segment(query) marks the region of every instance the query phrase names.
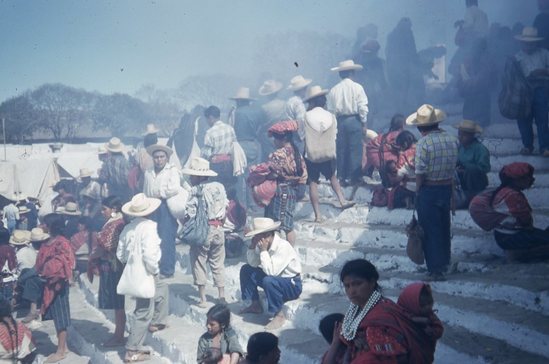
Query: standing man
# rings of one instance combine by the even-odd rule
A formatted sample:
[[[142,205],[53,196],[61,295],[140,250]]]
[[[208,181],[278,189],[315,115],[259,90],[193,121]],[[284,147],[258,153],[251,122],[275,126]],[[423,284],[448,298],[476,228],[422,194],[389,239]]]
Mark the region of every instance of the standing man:
[[[171,278],[174,274],[176,260],[175,240],[178,225],[176,220],[171,214],[167,204],[167,199],[177,194],[181,188],[180,181],[180,175],[175,165],[169,163],[169,159],[173,151],[169,148],[162,145],[155,144],[147,147],[147,151],[153,160],[154,167],[145,171],[144,180],[143,192],[147,197],[160,199],[161,203],[155,213],[154,218],[157,224],[158,234],[161,240],[160,246],[162,253],[159,264],[160,274],[160,278]]]
[[[415,167],[417,195],[416,205],[419,223],[424,231],[423,248],[428,270],[428,280],[441,281],[445,280],[444,274],[450,262],[451,250],[451,219],[450,215],[451,211],[452,188],[458,153],[458,140],[438,127],[440,123],[447,117],[444,112],[429,105],[425,104],[407,118],[406,124],[416,126],[422,136],[416,145]]]
[[[228,124],[220,120],[220,109],[215,106],[210,106],[204,111],[204,115],[208,121],[210,127],[206,132],[204,139],[204,146],[201,153],[203,158],[209,161],[212,169],[217,173],[217,179],[227,190],[233,187],[235,183],[235,179],[233,175],[233,165],[231,156],[232,152],[233,144],[236,140],[235,130]]]
[[[266,161],[269,155],[274,151],[274,147],[268,135],[268,129],[277,122],[285,119],[286,115],[285,108],[286,110],[286,102],[279,97],[279,94],[284,85],[280,82],[275,80],[266,80],[258,90],[259,95],[264,98],[264,102],[261,106],[266,116],[265,122],[259,132],[259,139],[262,150],[262,156],[261,161]]]
[[[336,115],[337,121],[337,173],[341,186],[355,185],[359,184],[361,177],[361,171],[363,140],[363,135],[365,136],[367,131],[368,99],[362,86],[352,80],[355,70],[359,70],[364,67],[356,64],[351,60],[346,60],[339,63],[339,66],[331,69],[338,72],[341,81],[330,90],[327,98],[329,110]]]
[[[308,85],[313,81],[310,79],[305,79],[301,74],[292,78],[288,87],[289,90],[293,91],[294,95],[287,101],[285,109],[286,117],[288,119],[297,121],[298,127],[298,137],[299,135],[298,147],[301,153],[303,151],[304,131],[304,122],[306,110],[303,100],[305,96]]]
[[[7,228],[9,233],[11,234],[16,228],[17,221],[20,219],[19,211],[20,210],[16,207],[15,202],[18,198],[16,196],[8,205],[4,206],[3,211],[3,217],[7,222]]]

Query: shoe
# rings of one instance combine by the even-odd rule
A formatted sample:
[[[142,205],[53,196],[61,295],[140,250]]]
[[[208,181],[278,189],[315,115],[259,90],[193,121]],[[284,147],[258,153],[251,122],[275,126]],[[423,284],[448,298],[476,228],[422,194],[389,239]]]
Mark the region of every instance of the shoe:
[[[527,156],[529,156],[533,154],[533,148],[527,148],[525,147],[521,149],[519,153],[522,155]]]
[[[447,281],[446,280],[446,278],[443,273],[439,272],[429,272],[426,278],[426,281],[437,282]]]

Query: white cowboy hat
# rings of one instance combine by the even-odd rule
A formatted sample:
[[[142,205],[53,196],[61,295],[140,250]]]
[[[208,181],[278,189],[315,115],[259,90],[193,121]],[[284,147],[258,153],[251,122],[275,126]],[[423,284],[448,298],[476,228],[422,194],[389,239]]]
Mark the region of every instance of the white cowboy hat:
[[[245,237],[252,237],[261,233],[272,231],[277,231],[281,224],[280,220],[275,222],[275,221],[269,218],[262,217],[258,217],[253,219],[250,231],[245,234]]]
[[[206,160],[202,158],[198,157],[193,157],[190,162],[188,168],[183,168],[181,173],[189,175],[214,177],[218,175],[216,172],[210,169],[210,163]]]
[[[303,101],[306,102],[314,98],[320,96],[325,95],[330,91],[327,89],[322,89],[320,86],[317,85],[310,87],[307,91],[306,95]]]
[[[105,144],[105,149],[110,152],[116,153],[120,153],[124,152],[124,145],[119,138],[115,137],[112,137],[109,141],[109,142]]]
[[[544,38],[538,36],[538,31],[536,28],[532,27],[524,27],[521,35],[516,35],[515,38],[516,39],[520,41],[527,42],[535,42],[543,40]]]
[[[250,97],[250,89],[246,87],[240,87],[237,91],[235,96],[229,98],[229,99],[236,100],[254,100],[254,99]]]
[[[165,152],[168,158],[168,160],[173,153],[173,150],[170,148],[166,146],[158,144],[154,144],[147,147],[146,150],[149,155],[152,156],[154,152],[158,151],[162,151]]]
[[[44,232],[42,228],[36,227],[38,228],[33,228],[30,233],[30,241],[32,242],[36,242],[43,241],[49,238],[51,236],[50,235]]]
[[[156,127],[154,123],[150,123],[146,125],[146,130],[143,134],[143,136],[151,134],[157,134],[160,130]]]
[[[87,177],[91,177],[93,173],[92,171],[87,168],[81,168],[79,172],[79,179]]]
[[[82,214],[81,213],[78,208],[78,205],[74,202],[67,202],[64,207],[59,207],[55,212],[59,214],[74,216],[78,216]]]
[[[26,230],[14,230],[10,238],[9,243],[13,245],[25,245],[30,243],[31,241],[31,232],[30,232]]]
[[[416,112],[410,115],[406,120],[406,125],[421,126],[427,126],[437,124],[441,122],[446,119],[446,114],[442,110],[434,108],[433,106],[428,104],[424,104],[418,108]]]
[[[459,130],[476,134],[479,134],[483,132],[483,129],[478,124],[473,121],[465,119],[459,123],[453,126]]]
[[[308,86],[312,81],[311,79],[306,79],[301,75],[297,75],[290,80],[290,84],[288,87],[289,90],[295,91],[299,90]]]
[[[341,62],[340,61],[338,66],[336,67],[331,68],[331,71],[335,71],[339,72],[340,71],[355,70],[359,70],[363,69],[363,65],[355,64],[353,60],[345,60]]]
[[[22,214],[27,213],[31,211],[27,206],[19,206],[18,209],[19,210],[19,214]]]
[[[146,197],[142,192],[133,196],[131,200],[122,206],[122,212],[127,215],[131,216],[140,217],[149,215],[153,212],[159,207],[161,203],[160,199]]]
[[[283,84],[281,82],[274,80],[266,80],[259,89],[258,93],[262,96],[267,96],[278,92],[283,88]]]

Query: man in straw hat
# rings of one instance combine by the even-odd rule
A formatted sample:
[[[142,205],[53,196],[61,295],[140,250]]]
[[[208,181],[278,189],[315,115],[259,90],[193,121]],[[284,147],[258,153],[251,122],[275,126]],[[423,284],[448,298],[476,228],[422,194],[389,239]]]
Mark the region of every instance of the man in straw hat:
[[[286,119],[298,121],[298,130],[299,142],[297,143],[300,150],[303,150],[304,131],[303,126],[306,111],[303,99],[304,98],[308,87],[312,81],[311,79],[306,79],[301,75],[297,75],[290,80],[290,84],[287,88],[291,91],[293,91],[293,96],[288,99],[285,107]]]
[[[208,161],[202,158],[195,157],[191,161],[188,168],[183,168],[182,173],[189,175],[192,187],[186,209],[189,217],[193,217],[197,214],[198,198],[203,198],[205,202],[209,228],[207,240],[203,246],[192,245],[189,253],[194,283],[198,287],[200,299],[199,307],[207,307],[205,288],[207,280],[206,265],[209,265],[212,274],[214,286],[218,288],[219,301],[225,302],[224,284],[225,238],[223,227],[228,202],[225,189],[219,182],[209,182],[208,177],[214,177],[218,174],[211,169]]]
[[[78,191],[79,201],[80,205],[83,205],[84,195],[86,195],[95,200],[100,202],[101,196],[101,187],[98,182],[92,179],[93,172],[87,168],[81,168],[79,174],[78,178],[79,186],[79,193]]]
[[[242,87],[237,90],[236,95],[230,98],[236,102],[236,107],[232,112],[233,125],[237,141],[241,146],[244,151],[249,166],[254,165],[259,163],[261,154],[261,147],[258,142],[259,138],[259,131],[261,127],[266,121],[266,115],[262,108],[256,105],[251,97],[249,88]],[[248,208],[254,206],[253,199],[250,192],[246,188],[246,180],[249,173],[247,168],[244,174],[239,179],[237,195],[240,202],[245,203]]]
[[[172,154],[172,149],[163,145],[155,144],[147,147],[147,152],[151,157],[155,166],[145,171],[143,189],[143,193],[148,197],[159,199],[161,203],[155,214],[155,218],[158,228],[158,234],[161,240],[160,246],[162,253],[160,261],[160,272],[161,276],[167,278],[172,277],[175,271],[176,257],[175,242],[177,229],[178,225],[175,217],[171,214],[166,200],[177,194],[181,188],[179,171],[175,165],[169,162],[169,159]]]
[[[158,136],[157,134],[159,131],[153,123],[147,124],[145,133],[143,135],[143,145],[138,147],[136,155],[136,159],[141,173],[141,178],[148,169],[153,168],[154,164],[152,158],[148,152],[147,153],[147,148],[152,145],[158,144]]]
[[[450,227],[451,221],[450,217],[453,182],[457,160],[458,148],[458,143],[457,139],[439,128],[439,123],[445,120],[446,116],[444,112],[430,105],[424,104],[406,119],[406,124],[416,126],[422,137],[416,144],[415,167],[417,195],[416,207],[418,215],[418,220],[424,231],[423,248],[429,274],[428,279],[433,280],[445,280],[444,275],[450,262],[451,234]]]
[[[466,199],[462,206],[456,206],[456,208],[467,208],[472,198],[487,187],[488,183],[487,173],[491,170],[489,150],[478,140],[477,136],[482,133],[482,128],[476,123],[470,120],[464,120],[455,126],[458,130],[458,135],[459,145],[457,171],[461,187],[465,194]]]
[[[106,183],[107,187],[108,195],[114,195],[120,197],[123,202],[127,202],[131,197],[131,190],[128,183],[128,176],[130,169],[130,165],[124,153],[126,150],[125,146],[118,137],[113,137],[105,145],[106,150],[109,152],[109,156],[104,162],[99,172],[99,182],[102,184]]]
[[[120,235],[116,255],[119,261],[126,264],[134,246],[140,246],[142,251],[142,258],[147,273],[155,276],[155,294],[153,298],[136,298],[133,323],[126,345],[125,362],[147,360],[150,356],[150,351],[144,344],[147,331],[154,332],[166,328],[169,304],[169,296],[168,287],[165,280],[158,279],[160,271],[159,264],[162,254],[160,246],[161,242],[157,232],[157,225],[152,218],[152,214],[160,207],[161,201],[155,198],[150,198],[139,192],[128,202],[122,206],[122,212],[134,219],[125,226]],[[136,286],[141,282],[135,281]]]
[[[208,121],[210,127],[206,132],[204,139],[204,146],[201,152],[201,157],[209,161],[212,169],[217,173],[217,180],[224,185],[226,189],[232,188],[235,182],[233,175],[232,151],[233,143],[237,141],[234,129],[228,124],[220,120],[220,109],[213,105],[204,110],[204,115]]]
[[[263,288],[268,302],[268,312],[274,317],[265,328],[274,330],[279,328],[285,323],[285,316],[283,310],[284,303],[298,298],[302,291],[301,273],[302,269],[298,254],[289,242],[281,238],[275,233],[281,224],[269,218],[254,218],[250,231],[244,236],[253,238],[247,253],[248,264],[243,265],[240,271],[240,283],[242,295],[242,299],[247,301],[251,300],[251,305],[241,310],[241,313],[251,313],[258,314],[263,313],[263,308],[259,300],[258,287]]]
[[[328,109],[336,115],[338,132],[336,146],[337,144],[337,174],[340,181],[341,185],[345,186],[349,184],[359,184],[361,177],[362,150],[363,136],[367,131],[368,99],[362,86],[352,80],[355,71],[364,68],[360,65],[356,64],[351,60],[346,60],[339,63],[337,67],[331,68],[331,71],[335,71],[339,73],[341,81],[330,90],[327,97]]]
[[[540,42],[544,39],[538,36],[537,29],[530,27],[525,27],[521,35],[514,37],[521,42],[521,50],[515,57],[522,71],[533,91],[533,97],[531,104],[532,111],[530,117],[517,120],[520,134],[522,139],[523,147],[520,153],[524,155],[532,155],[534,148],[534,137],[532,124],[535,119],[538,137],[540,154],[545,157],[549,157],[549,105],[548,107],[549,97],[547,87],[549,79],[549,50],[540,47]]]
[[[336,149],[337,121],[334,115],[326,110],[326,95],[329,91],[323,89],[319,86],[313,86],[308,89],[304,100],[307,104],[307,111],[305,115],[304,125],[305,145],[305,158],[308,174],[308,183],[310,192],[310,196],[315,216],[315,222],[321,222],[323,219],[321,215],[320,208],[318,190],[318,185],[321,173],[331,184],[331,186],[338,199],[340,205],[343,209],[351,207],[355,204],[346,201],[335,173],[336,157]]]
[[[286,102],[279,97],[279,94],[283,87],[281,82],[272,79],[270,80],[266,80],[259,89],[258,94],[263,97],[264,102],[261,106],[266,116],[265,122],[259,132],[259,139],[262,149],[262,156],[261,161],[265,161],[273,150],[274,152],[274,147],[269,139],[267,130],[275,123],[281,120],[284,120],[286,115],[285,108],[286,110]]]

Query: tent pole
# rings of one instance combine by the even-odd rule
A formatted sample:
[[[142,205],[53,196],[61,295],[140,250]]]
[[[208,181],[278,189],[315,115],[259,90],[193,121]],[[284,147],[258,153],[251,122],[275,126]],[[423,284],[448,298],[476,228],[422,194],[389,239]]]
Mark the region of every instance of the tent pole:
[[[4,153],[4,161],[8,160],[7,159],[6,142],[5,125],[5,118],[2,118],[2,123],[3,135]]]

